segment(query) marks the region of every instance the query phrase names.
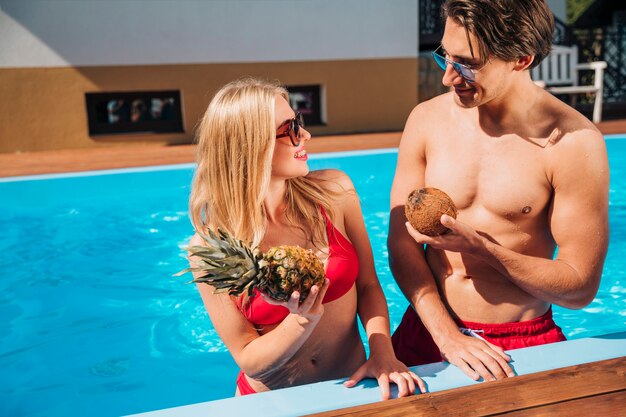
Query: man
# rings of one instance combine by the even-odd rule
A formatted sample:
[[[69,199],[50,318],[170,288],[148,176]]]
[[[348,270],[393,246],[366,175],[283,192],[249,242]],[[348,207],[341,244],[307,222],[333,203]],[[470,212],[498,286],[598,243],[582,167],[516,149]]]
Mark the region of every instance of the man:
[[[566,340],[552,319],[551,304],[580,309],[592,301],[597,291],[608,244],[608,196],[609,170],[603,137],[589,120],[534,84],[528,71],[549,53],[554,25],[552,14],[543,0],[449,0],[444,3],[445,31],[435,58],[444,71],[443,84],[454,90],[418,105],[409,116],[399,147],[398,163],[391,194],[391,215],[388,243],[392,273],[411,304],[393,337],[397,357],[410,366],[444,359],[462,369],[472,379],[494,380],[514,375],[504,350]],[[403,206],[410,191],[426,186],[439,188],[449,194],[458,208],[457,220],[444,214],[440,222],[450,230],[442,236],[430,237],[418,233],[406,221]]]

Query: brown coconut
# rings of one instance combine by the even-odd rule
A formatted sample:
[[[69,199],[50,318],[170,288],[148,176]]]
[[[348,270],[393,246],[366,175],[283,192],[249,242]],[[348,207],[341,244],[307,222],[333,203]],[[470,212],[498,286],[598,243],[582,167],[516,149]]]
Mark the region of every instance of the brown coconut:
[[[437,236],[446,233],[449,229],[442,225],[440,221],[442,215],[446,214],[454,218],[457,216],[457,209],[453,201],[445,192],[433,187],[427,187],[412,191],[409,195],[405,207],[406,218],[417,231],[428,236]]]

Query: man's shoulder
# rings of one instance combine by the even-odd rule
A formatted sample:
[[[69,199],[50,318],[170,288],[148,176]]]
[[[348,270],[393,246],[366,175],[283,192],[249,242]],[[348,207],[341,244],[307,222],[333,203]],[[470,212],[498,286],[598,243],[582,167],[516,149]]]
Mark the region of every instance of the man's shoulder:
[[[546,150],[552,155],[549,160],[554,172],[568,172],[571,166],[578,166],[577,171],[582,175],[595,167],[603,170],[607,162],[606,144],[603,135],[591,121],[571,107],[563,104],[563,108],[559,109],[558,114],[553,121],[555,136],[551,142],[552,146],[548,146]]]
[[[437,113],[435,114],[441,113],[441,109],[448,108],[453,104],[453,92],[449,92],[434,97],[425,101],[421,102],[413,108],[412,114],[418,113],[422,114]]]
[[[560,131],[560,136],[555,144],[561,146],[554,146],[555,149],[572,147],[579,150],[588,149],[589,146],[594,147],[599,145],[604,147],[604,138],[602,134],[594,124],[581,114],[570,108],[572,114],[569,115],[565,114],[559,118],[555,124],[555,130]]]
[[[581,137],[602,138],[602,135],[592,121],[576,110],[550,94],[546,92],[549,98],[543,108],[536,111],[543,116],[551,119],[552,128],[559,130],[562,134],[563,139],[570,138],[571,141]]]
[[[445,93],[420,103],[414,107],[406,122],[403,138],[412,141],[417,137],[428,137],[434,126],[440,126],[453,118],[450,113],[455,107],[453,93]]]
[[[586,160],[604,160],[607,158],[606,151],[606,144],[603,135],[595,126],[582,125],[575,127],[571,126],[563,131],[560,139],[552,148],[552,152],[558,155],[555,162],[559,161],[563,163],[577,163]]]

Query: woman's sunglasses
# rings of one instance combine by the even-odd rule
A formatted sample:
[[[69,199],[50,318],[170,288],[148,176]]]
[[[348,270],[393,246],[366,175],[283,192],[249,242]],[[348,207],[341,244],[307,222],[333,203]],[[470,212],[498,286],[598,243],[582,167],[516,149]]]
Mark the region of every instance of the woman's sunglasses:
[[[473,68],[467,65],[455,62],[436,52],[442,49],[442,46],[439,46],[432,54],[434,59],[441,69],[445,71],[447,69],[447,65],[450,64],[459,75],[468,82],[471,83],[475,82],[476,74],[480,69]]]
[[[283,123],[279,127],[277,131],[276,138],[289,137],[292,145],[298,147],[301,141],[300,138],[300,128],[304,127],[304,122],[302,114],[298,112],[293,119],[288,120]],[[282,131],[285,127],[287,126],[286,130]]]

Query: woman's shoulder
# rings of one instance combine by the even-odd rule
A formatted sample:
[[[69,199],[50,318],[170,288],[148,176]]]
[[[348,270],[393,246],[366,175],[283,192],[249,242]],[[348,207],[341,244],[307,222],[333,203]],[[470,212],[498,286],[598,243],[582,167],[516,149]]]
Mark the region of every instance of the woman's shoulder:
[[[195,233],[192,237],[189,242],[189,246],[203,246],[204,244],[204,239],[197,233]]]
[[[353,183],[348,175],[343,171],[336,169],[324,169],[312,171],[306,176],[311,179],[320,182],[323,186],[331,191],[340,192],[354,189]]]

